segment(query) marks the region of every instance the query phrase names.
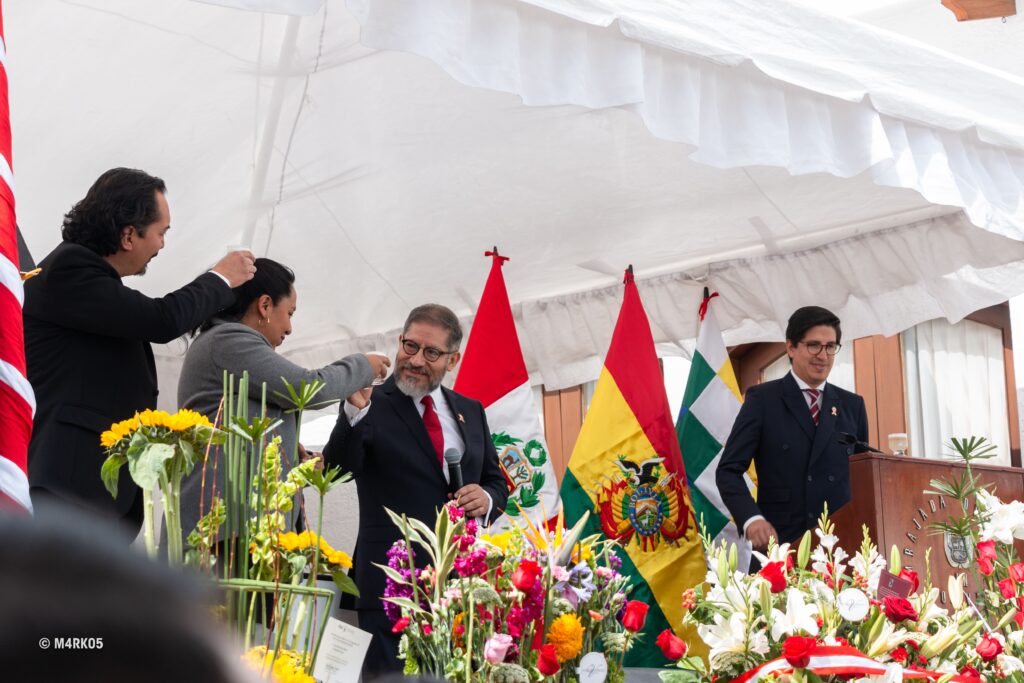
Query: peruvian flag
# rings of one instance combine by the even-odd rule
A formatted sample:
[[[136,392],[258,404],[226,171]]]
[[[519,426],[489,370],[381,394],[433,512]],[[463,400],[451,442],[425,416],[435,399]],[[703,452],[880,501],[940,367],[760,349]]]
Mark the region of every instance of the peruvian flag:
[[[22,315],[24,292],[19,268],[15,214],[14,183],[11,159],[11,133],[9,112],[6,47],[3,34],[2,7],[0,2],[0,510],[31,510],[27,472],[27,451],[35,408],[34,394],[26,376]]]
[[[454,387],[456,392],[480,401],[484,405],[491,434],[510,492],[505,514],[495,522],[499,529],[526,516],[537,526],[557,516],[560,506],[557,482],[543,435],[537,406],[533,397],[501,269],[507,257],[500,256],[496,249],[484,253],[493,259],[491,269],[469,337]]]

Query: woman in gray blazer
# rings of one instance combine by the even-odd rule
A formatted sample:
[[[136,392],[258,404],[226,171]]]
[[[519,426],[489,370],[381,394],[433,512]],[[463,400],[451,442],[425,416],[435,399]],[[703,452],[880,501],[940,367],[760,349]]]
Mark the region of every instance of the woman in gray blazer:
[[[266,383],[267,417],[282,420],[276,431],[282,438],[282,453],[286,461],[291,457],[296,432],[294,414],[283,414],[292,406],[274,392],[287,393],[282,377],[297,388],[301,381],[321,380],[327,384],[317,396],[318,401],[345,398],[359,389],[370,385],[375,377],[383,377],[390,362],[385,356],[353,354],[319,369],[306,369],[278,355],[276,350],[291,332],[291,318],[296,309],[297,297],[292,270],[267,258],[256,258],[256,276],[235,290],[236,303],[205,323],[187,351],[178,386],[178,407],[195,410],[214,420],[222,397],[224,370],[240,378],[245,370],[249,373],[249,417],[259,416],[261,408],[262,384]],[[200,518],[200,496],[203,489],[203,468],[200,463],[183,482],[181,494],[182,533],[186,539]],[[209,511],[214,487],[212,466],[207,464],[204,512]],[[216,487],[219,496],[224,487],[222,462],[218,470]],[[299,444],[300,457],[306,453]],[[292,520],[299,512],[293,509]]]

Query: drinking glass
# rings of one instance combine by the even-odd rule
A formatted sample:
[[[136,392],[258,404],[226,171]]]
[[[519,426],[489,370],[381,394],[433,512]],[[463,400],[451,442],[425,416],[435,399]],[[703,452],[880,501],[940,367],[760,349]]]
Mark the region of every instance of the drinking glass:
[[[888,445],[893,455],[900,456],[906,456],[909,447],[908,436],[906,433],[892,433],[888,435]]]

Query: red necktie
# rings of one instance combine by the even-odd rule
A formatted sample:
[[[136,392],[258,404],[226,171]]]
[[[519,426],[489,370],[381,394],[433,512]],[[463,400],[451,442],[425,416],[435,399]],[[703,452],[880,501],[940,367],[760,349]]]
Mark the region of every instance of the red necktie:
[[[811,397],[811,402],[809,406],[811,417],[816,427],[819,423],[820,415],[820,408],[818,404],[818,399],[820,394],[820,390],[807,388],[803,390]]]
[[[421,402],[424,406],[423,419],[428,434],[436,452],[439,463],[443,467],[444,438],[442,428],[436,411],[434,407],[434,402],[432,396],[429,395],[422,397]]]

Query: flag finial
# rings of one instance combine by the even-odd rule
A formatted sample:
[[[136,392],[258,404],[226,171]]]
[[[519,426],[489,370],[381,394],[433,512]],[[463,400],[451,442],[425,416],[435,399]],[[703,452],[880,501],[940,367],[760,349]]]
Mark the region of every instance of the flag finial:
[[[499,254],[497,246],[495,245],[491,251],[485,251],[484,255],[492,257],[496,261],[501,264],[511,259],[508,257],[502,256]]]
[[[708,287],[705,286],[704,289],[702,302],[699,308],[699,317],[700,321],[703,321],[706,315],[710,301],[714,298],[719,296],[718,292],[711,293]]]

